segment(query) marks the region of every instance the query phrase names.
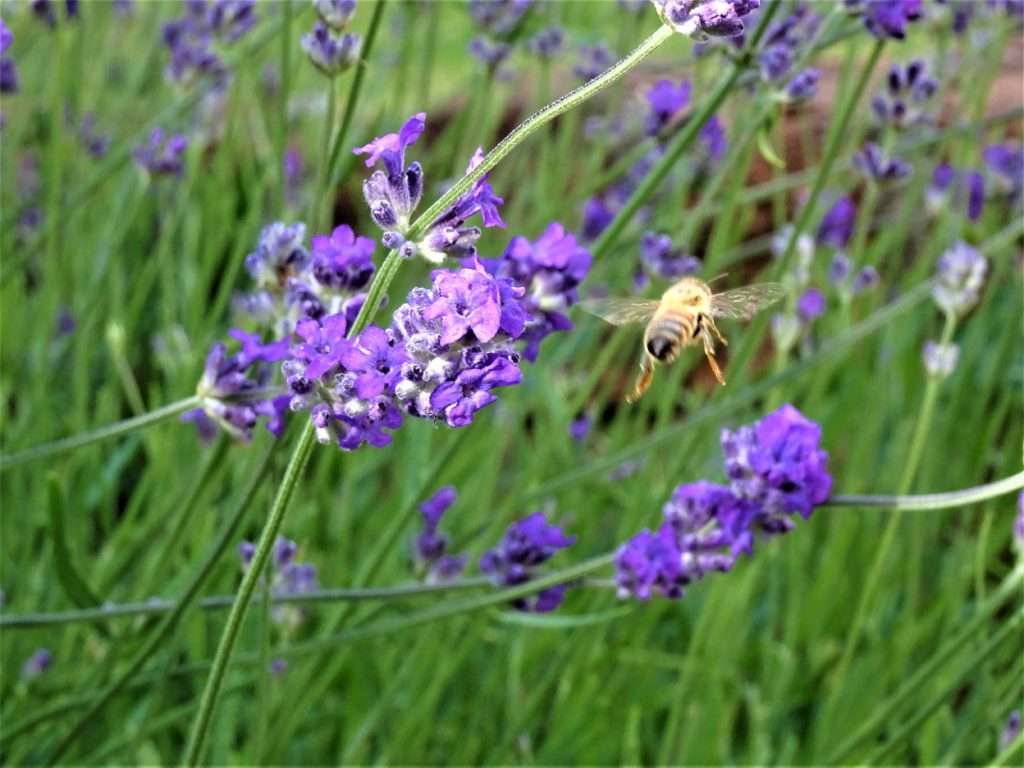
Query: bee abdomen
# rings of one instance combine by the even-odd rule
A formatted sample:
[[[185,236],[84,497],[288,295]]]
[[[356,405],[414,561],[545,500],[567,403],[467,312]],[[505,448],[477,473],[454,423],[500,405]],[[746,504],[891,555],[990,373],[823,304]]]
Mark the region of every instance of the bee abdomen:
[[[647,351],[654,357],[660,361],[665,361],[674,357],[685,339],[691,335],[691,327],[693,323],[687,318],[672,314],[665,314],[651,324],[647,337]]]

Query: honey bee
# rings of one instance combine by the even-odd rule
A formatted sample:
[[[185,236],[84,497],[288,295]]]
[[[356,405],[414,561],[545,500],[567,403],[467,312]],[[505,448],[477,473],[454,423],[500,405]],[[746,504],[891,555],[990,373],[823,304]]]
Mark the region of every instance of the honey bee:
[[[783,286],[777,283],[762,283],[714,294],[708,283],[694,277],[685,277],[671,286],[659,300],[639,298],[614,298],[587,300],[581,303],[585,310],[616,326],[634,323],[647,323],[644,335],[644,354],[640,367],[640,374],[626,401],[632,403],[638,400],[650,386],[657,363],[673,363],[684,347],[701,342],[710,367],[720,385],[726,384],[715,358],[715,340],[728,344],[714,323],[716,318],[751,320],[753,315],[783,298],[785,294]]]

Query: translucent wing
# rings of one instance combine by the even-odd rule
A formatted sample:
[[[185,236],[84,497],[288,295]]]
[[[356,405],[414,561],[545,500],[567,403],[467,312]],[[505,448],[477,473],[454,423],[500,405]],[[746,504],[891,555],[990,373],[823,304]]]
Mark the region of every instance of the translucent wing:
[[[660,304],[658,300],[635,298],[606,298],[586,300],[580,303],[583,309],[613,325],[620,325],[645,322],[651,318]]]
[[[775,303],[785,297],[786,293],[784,287],[777,283],[762,283],[735,289],[721,293],[713,294],[711,301],[712,307],[712,314],[716,317],[749,320],[759,311]]]

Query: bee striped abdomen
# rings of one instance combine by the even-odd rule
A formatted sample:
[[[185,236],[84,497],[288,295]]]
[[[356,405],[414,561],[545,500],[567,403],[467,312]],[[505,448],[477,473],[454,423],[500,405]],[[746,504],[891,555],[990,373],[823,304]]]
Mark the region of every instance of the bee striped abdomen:
[[[653,319],[646,335],[646,347],[648,352],[659,361],[665,361],[673,359],[678,354],[680,347],[693,337],[695,330],[694,317],[685,314],[673,312],[663,312]]]

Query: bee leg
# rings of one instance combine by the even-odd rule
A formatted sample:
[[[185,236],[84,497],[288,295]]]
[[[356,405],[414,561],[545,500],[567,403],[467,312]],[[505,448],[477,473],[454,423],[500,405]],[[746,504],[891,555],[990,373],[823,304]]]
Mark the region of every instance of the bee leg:
[[[627,403],[635,403],[646,391],[649,387],[653,377],[654,369],[654,365],[652,361],[649,357],[645,356],[641,363],[640,367],[641,371],[635,383],[632,392],[626,398]]]
[[[723,346],[727,346],[728,342],[720,332],[713,320],[708,319],[707,325],[714,334],[717,340],[721,342]]]
[[[704,350],[708,363],[717,381],[724,387],[726,383],[715,358],[714,345],[711,335],[706,329],[702,335]]]

